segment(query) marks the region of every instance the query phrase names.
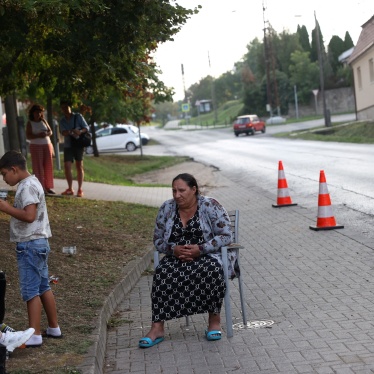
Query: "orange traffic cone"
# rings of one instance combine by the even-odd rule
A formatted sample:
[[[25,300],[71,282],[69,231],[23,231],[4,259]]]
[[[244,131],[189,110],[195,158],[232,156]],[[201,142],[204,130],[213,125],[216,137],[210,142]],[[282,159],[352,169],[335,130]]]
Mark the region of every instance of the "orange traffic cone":
[[[340,229],[345,227],[342,225],[338,225],[333,215],[330,197],[328,190],[324,171],[322,169],[320,172],[319,188],[318,207],[318,213],[316,226],[309,226],[309,228],[316,231],[321,230],[325,230]]]
[[[277,200],[277,204],[272,204],[273,208],[274,207],[294,206],[298,204],[296,203],[292,203],[291,197],[289,195],[288,189],[288,185],[286,180],[284,171],[282,161],[279,161],[278,174],[278,189]]]

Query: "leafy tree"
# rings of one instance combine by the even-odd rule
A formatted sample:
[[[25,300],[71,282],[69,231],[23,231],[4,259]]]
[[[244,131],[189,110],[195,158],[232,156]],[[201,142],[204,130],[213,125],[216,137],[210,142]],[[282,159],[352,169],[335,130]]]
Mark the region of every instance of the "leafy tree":
[[[333,73],[335,74],[337,72],[338,68],[342,66],[341,62],[339,62],[339,56],[346,50],[344,41],[338,36],[334,35],[331,39],[328,45],[328,59],[331,65]]]
[[[166,0],[151,2],[147,0],[98,1],[82,2],[75,0],[33,1],[24,0],[17,2],[2,2],[0,6],[0,20],[2,27],[0,34],[0,53],[5,57],[0,60],[0,75],[5,78],[0,81],[0,95],[11,93],[33,86],[43,87],[45,96],[73,99],[76,103],[89,100],[95,104],[100,99],[105,102],[108,97],[109,87],[114,88],[126,98],[136,95],[136,107],[140,96],[146,101],[147,92],[154,90],[155,100],[169,100],[172,92],[161,83],[157,76],[157,69],[148,54],[157,48],[158,44],[172,39],[186,21],[197,9],[189,10]],[[93,118],[100,117],[99,113],[93,108]]]
[[[195,107],[195,103],[198,101],[203,100],[212,100],[212,85],[213,79],[210,75],[203,78],[197,83],[196,83],[189,87],[188,91],[188,95],[191,105],[192,114],[197,116],[197,111]]]
[[[156,121],[161,121],[162,125],[165,125],[167,121],[171,119],[172,118],[176,118],[178,115],[179,110],[178,103],[173,102],[163,102],[159,103],[155,103],[154,105],[155,111]]]
[[[348,87],[353,86],[353,74],[352,69],[348,66],[342,66],[338,68],[336,75],[336,87]]]
[[[275,80],[272,84],[271,88],[273,89],[273,87],[272,87],[275,83],[276,81],[277,87],[278,97],[278,101],[280,112],[280,114],[287,114],[288,112],[288,104],[290,100],[291,97],[293,97],[293,88],[291,84],[290,80],[288,76],[285,72],[279,71],[277,70],[275,73]],[[273,108],[273,112],[277,111],[277,107]]]
[[[319,87],[319,68],[317,62],[311,62],[308,52],[303,52],[297,51],[291,54],[291,60],[292,62],[289,68],[290,78],[290,82],[292,86],[296,85],[298,94],[298,99],[300,103],[308,104],[312,94],[312,90]]]
[[[265,62],[264,47],[262,42],[258,38],[254,38],[247,46],[248,52],[244,55],[243,59],[243,63],[249,68],[255,79],[262,79],[266,72],[265,67]]]
[[[250,114],[255,113],[260,116],[266,116],[266,78],[264,78],[261,82],[245,85],[243,95],[243,103],[244,105],[241,114]]]
[[[274,67],[276,69],[283,72],[287,72],[290,64],[290,57],[292,53],[298,50],[302,50],[302,48],[297,34],[291,34],[285,31],[281,32],[283,33],[278,34],[274,32],[272,34],[272,45],[273,47],[271,51],[275,59],[276,63]]]
[[[217,105],[220,105],[228,101],[234,100],[240,97],[242,93],[242,86],[241,77],[239,72],[235,70],[236,71],[228,71],[223,74],[218,78],[214,81]]]

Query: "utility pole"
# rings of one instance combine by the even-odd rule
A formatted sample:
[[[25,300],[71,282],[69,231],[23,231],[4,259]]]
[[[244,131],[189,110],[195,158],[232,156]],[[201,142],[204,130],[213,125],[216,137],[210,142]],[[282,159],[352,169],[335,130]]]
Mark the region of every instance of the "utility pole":
[[[189,103],[187,98],[187,94],[185,84],[184,71],[184,67],[182,63],[181,65],[182,77],[183,83],[184,95],[184,99],[183,101],[184,103],[189,104]],[[188,116],[187,118],[185,118],[187,125],[189,122],[189,117],[190,110],[189,105],[188,106],[188,111],[186,111],[184,117]]]
[[[330,111],[326,109],[325,91],[324,88],[324,78],[323,59],[323,55],[322,57],[320,38],[319,25],[316,16],[316,12],[314,12],[315,20],[316,33],[317,45],[318,58],[320,70],[320,83],[321,95],[323,106],[323,111],[324,115],[325,125],[327,127],[331,126]]]
[[[213,74],[212,72],[210,59],[209,50],[208,52],[208,58],[209,66],[212,76],[212,82],[211,89],[212,97],[212,101],[214,112],[214,125],[217,124],[218,120],[217,115],[217,108],[215,94],[215,84]]]
[[[182,63],[181,65],[182,79],[183,83],[184,97],[184,102],[187,102],[187,98],[185,84],[184,69],[184,67]]]
[[[266,78],[267,98],[267,108],[266,108],[270,113],[270,117],[272,117],[272,97],[270,87],[270,78],[269,57],[268,43],[267,34],[267,30],[265,18],[265,9],[264,1],[262,2],[263,10],[263,16],[264,30],[263,28],[264,34],[264,56],[265,60]]]

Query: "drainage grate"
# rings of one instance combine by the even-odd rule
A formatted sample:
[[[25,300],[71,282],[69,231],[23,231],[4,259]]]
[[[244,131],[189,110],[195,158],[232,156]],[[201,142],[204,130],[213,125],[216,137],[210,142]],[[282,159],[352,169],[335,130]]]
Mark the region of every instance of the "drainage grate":
[[[233,325],[233,328],[239,330],[239,329],[252,328],[270,327],[271,326],[274,324],[274,321],[270,320],[258,320],[256,321],[251,321],[246,323],[248,324],[244,325],[243,323],[238,323]]]

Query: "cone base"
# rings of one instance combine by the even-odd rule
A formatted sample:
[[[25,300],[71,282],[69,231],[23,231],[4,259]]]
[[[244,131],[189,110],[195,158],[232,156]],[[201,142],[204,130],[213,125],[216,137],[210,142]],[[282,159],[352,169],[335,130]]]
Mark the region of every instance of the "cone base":
[[[320,227],[316,226],[309,226],[310,229],[315,231],[326,230],[343,229],[344,227],[344,225],[337,225],[333,226]]]
[[[291,206],[295,206],[298,204],[296,203],[291,203],[289,204],[272,204],[272,206],[276,208],[283,207]]]

